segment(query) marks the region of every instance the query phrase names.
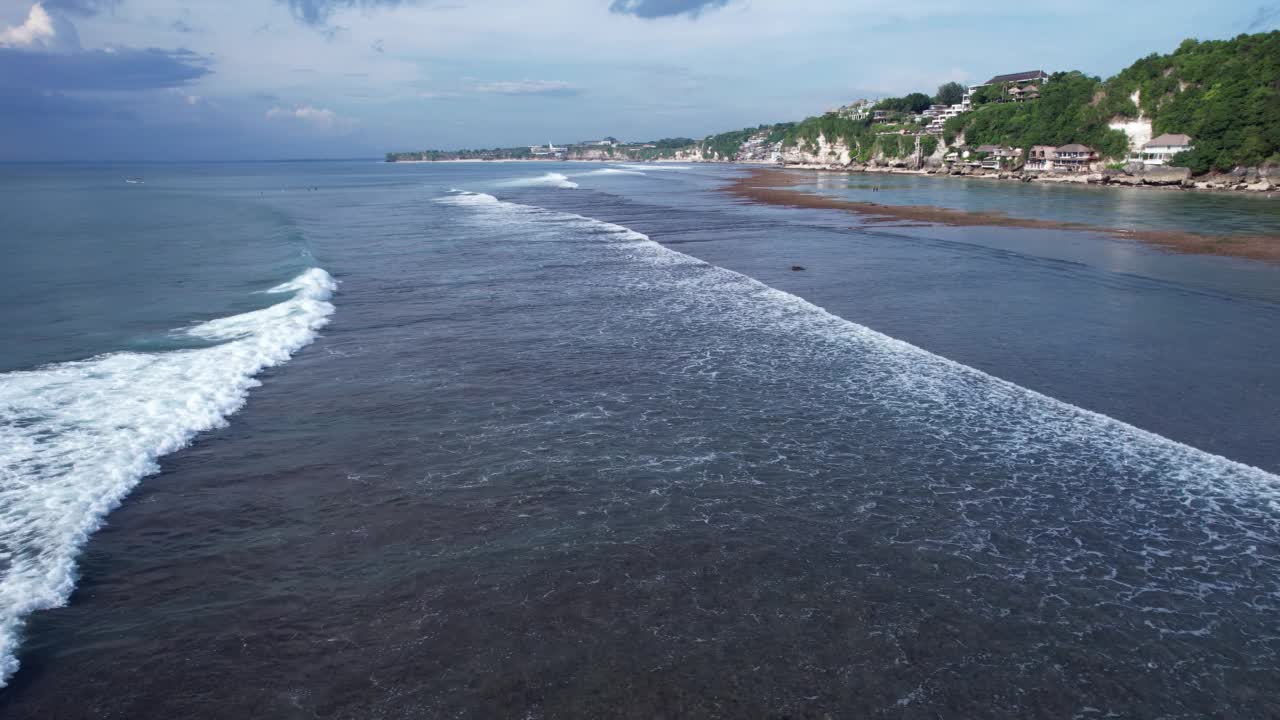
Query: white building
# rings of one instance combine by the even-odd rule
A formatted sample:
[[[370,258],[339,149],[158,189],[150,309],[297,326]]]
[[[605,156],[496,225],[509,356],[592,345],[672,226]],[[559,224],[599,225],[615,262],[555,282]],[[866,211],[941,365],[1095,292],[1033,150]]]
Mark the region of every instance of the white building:
[[[942,135],[944,125],[947,120],[970,110],[970,106],[961,103],[949,106],[932,106],[936,108],[942,107],[932,117],[931,121],[925,131],[934,135]]]
[[[854,120],[862,120],[869,116],[871,109],[874,105],[872,101],[865,99],[859,99],[854,102],[831,111],[843,117]]]
[[[1176,154],[1193,149],[1192,139],[1184,134],[1162,134],[1144,145],[1141,151],[1133,160],[1141,162],[1146,165],[1158,166],[1167,164]]]

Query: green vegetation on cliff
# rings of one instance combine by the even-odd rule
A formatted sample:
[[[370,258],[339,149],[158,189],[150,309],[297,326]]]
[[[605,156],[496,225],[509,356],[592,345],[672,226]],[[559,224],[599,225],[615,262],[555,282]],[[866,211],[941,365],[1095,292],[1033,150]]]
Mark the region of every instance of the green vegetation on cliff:
[[[1107,82],[1107,93],[1101,105],[1110,114],[1132,118],[1141,115],[1151,119],[1155,134],[1176,133],[1191,135],[1195,148],[1176,160],[1197,173],[1280,162],[1280,30],[1268,33],[1239,36],[1231,40],[1199,42],[1187,39],[1172,55],[1150,54]],[[1139,95],[1140,108],[1131,100],[1136,90]]]
[[[768,127],[763,125],[756,128],[747,128],[740,130],[731,131],[707,137],[702,144],[703,154],[709,157],[717,157],[721,159],[733,159],[747,140]]]
[[[951,118],[945,125],[944,135],[951,136],[963,131],[968,145],[994,144],[1026,149],[1034,145],[1060,146],[1072,143],[1081,143],[1095,148],[1101,156],[1122,158],[1128,153],[1128,139],[1123,131],[1108,129],[1109,116],[1092,101],[1103,89],[1102,80],[1078,72],[1056,73],[1041,89],[1041,100],[1018,103],[992,103],[979,106],[974,111]]]
[[[923,93],[916,92],[900,98],[884,98],[875,105],[875,109],[901,112],[906,113],[920,113],[929,108],[933,103],[933,98]]]
[[[1187,39],[1172,55],[1154,54],[1142,59],[1106,82],[1076,72],[1056,74],[1040,88],[1041,100],[1021,103],[997,102],[1004,89],[987,86],[974,95],[975,110],[947,121],[944,137],[949,141],[963,130],[967,144],[999,144],[1025,148],[1035,144],[1056,145],[1080,143],[1094,147],[1102,157],[1121,159],[1128,154],[1128,139],[1121,131],[1107,129],[1111,119],[1151,119],[1154,134],[1173,133],[1191,135],[1195,149],[1174,159],[1197,174],[1268,163],[1280,164],[1280,30],[1269,33],[1239,36],[1231,40],[1199,42]],[[1136,91],[1141,107],[1132,100]]]
[[[1221,41],[1186,41],[1171,55],[1152,54],[1106,81],[1077,72],[1059,72],[1040,85],[1039,99],[1013,103],[1007,86],[980,87],[973,97],[975,109],[946,121],[941,140],[949,147],[963,134],[967,145],[997,144],[1026,150],[1035,145],[1085,144],[1094,148],[1104,160],[1123,160],[1131,150],[1126,133],[1109,127],[1115,120],[1151,119],[1155,134],[1174,133],[1191,135],[1195,149],[1174,159],[1197,174],[1243,166],[1280,165],[1280,30]],[[698,152],[708,160],[763,159],[773,150],[795,148],[817,155],[820,136],[830,144],[845,144],[853,161],[866,162],[880,154],[891,159],[936,153],[939,139],[921,134],[919,124],[874,124],[870,118],[856,119],[834,112],[792,123],[765,125],[712,135],[700,140],[670,137],[647,145],[631,144],[603,151],[609,158],[654,159],[674,157],[679,151]],[[932,97],[920,92],[881,100],[873,107],[902,115],[924,111],[934,101],[946,103],[960,99],[965,88],[948,82]],[[387,160],[487,159],[530,158],[527,147],[449,152],[388,153]],[[819,162],[836,160],[831,152]]]

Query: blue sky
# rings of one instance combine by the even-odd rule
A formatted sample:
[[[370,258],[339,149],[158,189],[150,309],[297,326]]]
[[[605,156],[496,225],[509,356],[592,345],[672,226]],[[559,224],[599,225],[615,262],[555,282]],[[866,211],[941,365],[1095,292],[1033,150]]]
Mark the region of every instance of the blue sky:
[[[386,150],[499,146],[573,141],[609,135],[625,139],[692,136],[766,122],[799,119],[860,97],[932,90],[945,81],[977,82],[1004,71],[1077,69],[1106,77],[1148,53],[1172,51],[1183,38],[1215,39],[1280,27],[1278,0],[986,0],[497,0],[42,0],[0,0],[0,160],[237,159],[380,156]]]

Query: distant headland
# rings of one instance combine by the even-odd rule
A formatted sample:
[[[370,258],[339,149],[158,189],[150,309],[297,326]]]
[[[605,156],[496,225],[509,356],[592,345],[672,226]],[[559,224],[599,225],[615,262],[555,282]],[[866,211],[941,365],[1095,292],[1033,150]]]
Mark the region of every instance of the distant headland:
[[[387,153],[387,162],[571,160],[576,161],[660,161],[749,163],[853,171],[908,171],[955,175],[984,175],[1027,180],[1180,187],[1189,189],[1273,191],[1280,178],[1280,30],[1215,41],[1186,40],[1171,54],[1146,56],[1107,81],[1077,71],[1049,72],[1037,70],[1001,74],[977,85],[944,84],[932,95],[920,92],[875,101],[862,99],[801,121],[757,126],[696,139],[680,137],[641,142],[623,142],[613,138],[540,146],[467,150]]]

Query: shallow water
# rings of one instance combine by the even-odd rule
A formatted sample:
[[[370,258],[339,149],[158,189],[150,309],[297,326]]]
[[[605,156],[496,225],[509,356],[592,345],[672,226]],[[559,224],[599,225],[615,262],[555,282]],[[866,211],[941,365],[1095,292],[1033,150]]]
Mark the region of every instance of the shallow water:
[[[288,302],[333,304],[279,309],[303,344],[323,317],[324,333],[281,366],[235,370],[245,408],[161,462],[83,548],[78,586],[67,607],[33,615],[1,706],[7,717],[864,716],[918,717],[1265,716],[1278,712],[1276,612],[1280,597],[1276,368],[1280,307],[1269,296],[1277,271],[1253,263],[1172,256],[1090,234],[1063,234],[1077,256],[1067,261],[1056,235],[1020,230],[861,227],[847,215],[742,206],[711,191],[732,170],[635,168],[604,174],[590,166],[316,164],[169,169],[171,188],[149,178],[146,192],[246,203],[287,221],[313,261],[338,283],[284,288]],[[6,425],[5,432],[92,464],[80,441],[111,428],[75,404],[57,404],[68,427],[40,417]],[[173,415],[145,393],[182,386],[127,371],[95,405],[119,419]],[[216,322],[199,344],[147,358],[158,367],[262,338],[260,323]],[[6,462],[6,490],[83,480],[46,467],[16,479]],[[75,365],[0,376],[5,398],[24,398],[22,383]],[[137,361],[138,350],[90,362]]]
[[[1192,232],[1213,236],[1258,236],[1280,238],[1280,202],[1265,194],[1187,192],[1171,189],[1108,187],[1038,183],[1006,182],[976,178],[881,174],[848,175],[821,173],[796,189],[862,202],[938,207],[971,212],[994,212],[1021,219],[1075,223],[1096,227],[1131,231],[1164,230]]]

